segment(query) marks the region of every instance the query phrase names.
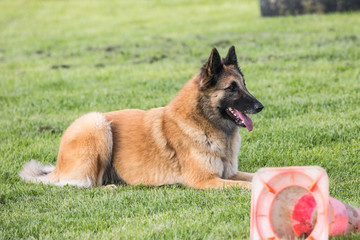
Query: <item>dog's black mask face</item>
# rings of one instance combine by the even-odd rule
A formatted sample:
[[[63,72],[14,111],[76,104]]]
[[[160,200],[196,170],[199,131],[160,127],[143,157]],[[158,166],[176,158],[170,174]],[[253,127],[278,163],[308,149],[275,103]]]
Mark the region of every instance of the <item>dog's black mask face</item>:
[[[246,88],[244,77],[240,70],[237,63],[237,59],[234,46],[229,49],[227,56],[222,61],[219,54],[215,48],[213,49],[208,61],[202,68],[199,84],[202,98],[203,105],[206,98],[208,102],[207,108],[211,107],[214,111],[215,107],[223,121],[216,120],[215,112],[207,109],[203,111],[215,120],[226,127],[229,126],[229,122],[237,126],[247,128],[250,132],[253,128],[253,124],[251,119],[246,114],[255,114],[261,111],[265,107],[253,96],[252,96]]]

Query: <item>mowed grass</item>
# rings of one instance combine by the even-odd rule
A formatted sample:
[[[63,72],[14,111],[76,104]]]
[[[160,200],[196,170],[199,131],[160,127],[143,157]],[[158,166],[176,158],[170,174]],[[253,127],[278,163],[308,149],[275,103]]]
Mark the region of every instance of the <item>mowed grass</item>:
[[[249,237],[251,191],[237,189],[200,191],[178,186],[153,187],[135,186],[120,186],[112,191],[99,188],[81,189],[67,186],[62,188],[22,182],[17,175],[23,164],[33,158],[45,164],[55,164],[58,147],[62,133],[73,120],[90,111],[104,112],[128,108],[146,109],[166,105],[189,78],[196,73],[208,57],[212,48],[216,46],[223,56],[231,45],[236,45],[240,66],[245,74],[247,87],[266,107],[261,113],[252,117],[255,126],[253,133],[240,129],[243,140],[239,158],[239,170],[253,172],[262,167],[317,165],[323,167],[329,174],[331,196],[359,208],[360,198],[360,12],[352,13],[269,18],[260,18],[258,1],[108,1],[29,1],[1,0],[0,8],[0,239],[245,239]],[[360,233],[336,239],[360,239]]]

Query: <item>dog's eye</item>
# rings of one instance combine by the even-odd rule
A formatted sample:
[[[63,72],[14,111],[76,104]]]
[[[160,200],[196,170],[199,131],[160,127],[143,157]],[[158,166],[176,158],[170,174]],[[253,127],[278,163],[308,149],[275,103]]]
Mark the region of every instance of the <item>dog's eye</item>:
[[[238,85],[234,82],[232,82],[231,85],[224,89],[231,92],[237,92],[239,89]]]

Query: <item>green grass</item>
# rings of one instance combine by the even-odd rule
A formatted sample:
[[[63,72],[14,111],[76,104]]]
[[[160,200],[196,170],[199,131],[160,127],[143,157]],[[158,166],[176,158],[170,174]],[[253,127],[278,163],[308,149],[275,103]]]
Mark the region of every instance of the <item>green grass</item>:
[[[82,189],[31,184],[20,181],[17,174],[25,162],[34,159],[46,164],[55,164],[61,134],[74,119],[89,111],[109,111],[128,108],[146,109],[166,105],[189,78],[197,72],[209,55],[212,47],[217,47],[222,55],[226,55],[227,47],[236,45],[240,65],[245,73],[248,88],[265,106],[263,112],[252,117],[255,127],[252,133],[240,129],[243,141],[239,157],[240,170],[253,172],[262,167],[305,165],[319,165],[329,173],[331,196],[360,208],[360,106],[360,12],[338,14],[269,18],[260,18],[258,1],[72,1],[35,1],[1,0],[0,5],[0,239],[132,239],[136,238],[155,239],[247,239],[249,235],[250,209],[250,192],[236,189],[204,191],[172,186],[157,188],[122,186],[112,191],[99,188]],[[360,239],[360,233],[336,239]]]

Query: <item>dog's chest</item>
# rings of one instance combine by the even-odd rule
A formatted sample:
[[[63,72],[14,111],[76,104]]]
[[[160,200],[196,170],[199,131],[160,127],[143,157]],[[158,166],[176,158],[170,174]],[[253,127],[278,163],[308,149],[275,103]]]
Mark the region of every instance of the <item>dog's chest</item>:
[[[227,154],[226,153],[231,149],[228,149],[227,144],[228,146],[226,139],[224,138],[217,138],[211,137],[211,135],[205,132],[205,133],[202,140],[204,143],[204,148],[205,148],[210,152],[216,154],[216,155],[226,157]],[[201,141],[200,139],[199,143]]]
[[[239,151],[241,140],[239,133],[237,131],[231,135],[227,135],[223,133],[195,127],[194,126],[178,120],[177,123],[183,133],[189,137],[192,140],[188,147],[189,148],[192,159],[208,171],[224,178],[228,178],[234,175],[238,170],[237,156]]]
[[[204,142],[204,146],[207,150],[208,151],[220,157],[225,161],[232,159],[230,160],[232,160],[235,154],[237,156],[241,143],[241,138],[239,134],[237,132],[233,135],[229,136],[225,135],[217,136],[212,136],[212,135],[205,132],[204,137],[202,140]]]
[[[204,145],[208,153],[204,159],[205,165],[210,171],[216,172],[219,176],[224,178],[228,178],[234,175],[238,170],[238,162],[237,158],[241,143],[240,135],[237,133],[233,136],[218,137],[214,138],[209,134],[205,134],[205,138]]]

